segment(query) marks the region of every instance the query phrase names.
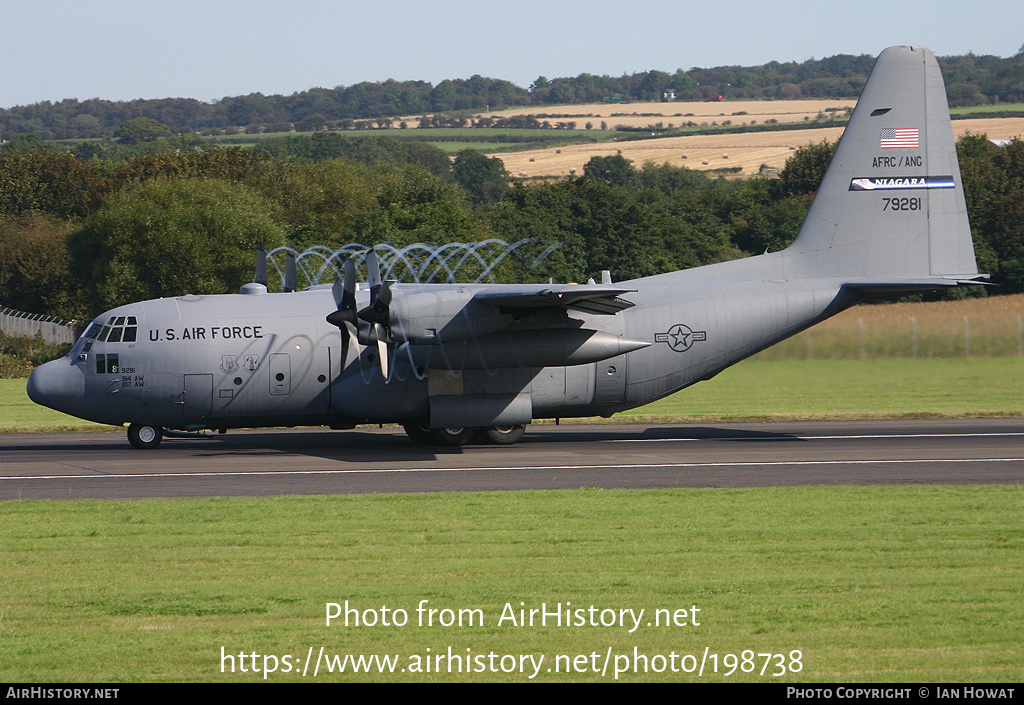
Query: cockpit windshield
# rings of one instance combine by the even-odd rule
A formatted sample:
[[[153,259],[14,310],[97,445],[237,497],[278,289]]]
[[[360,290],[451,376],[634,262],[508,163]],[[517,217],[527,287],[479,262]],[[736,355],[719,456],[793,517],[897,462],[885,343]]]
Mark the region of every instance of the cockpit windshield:
[[[105,322],[100,319],[93,321],[88,328],[72,352],[86,353],[90,352],[94,342],[101,342],[112,343],[123,342],[132,343],[137,341],[138,322],[136,316],[111,316]]]
[[[111,317],[104,323],[98,320],[93,322],[86,332],[84,337],[89,341],[112,342],[135,342],[137,338],[137,316],[120,316],[118,317]]]

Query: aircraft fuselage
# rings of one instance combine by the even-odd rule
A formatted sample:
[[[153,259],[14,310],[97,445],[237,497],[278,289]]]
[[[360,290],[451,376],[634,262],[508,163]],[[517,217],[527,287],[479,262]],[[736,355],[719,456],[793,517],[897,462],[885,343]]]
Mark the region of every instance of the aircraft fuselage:
[[[612,316],[569,312],[557,327],[532,327],[528,318],[510,329],[447,344],[405,344],[394,347],[388,378],[381,376],[372,346],[346,346],[345,333],[324,320],[335,307],[329,288],[279,294],[190,296],[133,303],[102,314],[66,357],[43,366],[33,376],[29,394],[39,402],[80,417],[106,424],[138,423],[176,429],[311,425],[349,427],[361,423],[429,421],[432,406],[456,409],[467,404],[521,400],[513,420],[603,415],[642,405],[697,382],[855,302],[834,281],[757,281],[719,285],[704,281],[659,282],[655,279],[620,283],[637,291],[625,296],[636,306]],[[619,339],[647,343],[647,347],[619,353]],[[482,287],[437,285],[438,292]],[[489,425],[493,419],[483,417],[477,425]],[[114,330],[102,337],[101,325]]]

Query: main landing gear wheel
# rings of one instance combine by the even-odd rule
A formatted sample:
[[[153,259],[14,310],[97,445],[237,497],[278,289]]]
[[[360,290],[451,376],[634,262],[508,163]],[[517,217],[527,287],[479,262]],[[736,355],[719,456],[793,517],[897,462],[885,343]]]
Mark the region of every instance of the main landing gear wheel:
[[[469,442],[475,433],[475,428],[443,428],[431,429],[430,433],[434,442],[438,444],[452,446],[461,446]]]
[[[460,446],[470,441],[477,429],[471,428],[442,428],[432,429],[419,424],[404,425],[404,430],[410,438],[420,445],[437,445]]]
[[[149,449],[156,448],[160,443],[163,437],[163,429],[153,426],[133,423],[129,425],[127,433],[128,439],[132,446],[138,449]]]
[[[505,445],[513,444],[519,441],[523,436],[526,428],[522,425],[512,425],[510,426],[499,426],[479,429],[481,435],[483,439],[492,444]]]
[[[416,424],[409,424],[404,426],[405,432],[416,444],[427,445],[434,443],[434,439],[429,428]]]

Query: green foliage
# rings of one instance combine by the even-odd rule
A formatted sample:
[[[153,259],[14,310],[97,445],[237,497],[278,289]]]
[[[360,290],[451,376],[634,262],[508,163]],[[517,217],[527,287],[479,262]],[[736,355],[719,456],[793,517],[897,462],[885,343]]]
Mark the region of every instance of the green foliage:
[[[50,146],[44,139],[37,134],[33,133],[18,133],[13,135],[5,141],[0,150],[11,151],[19,151],[26,152],[38,150],[49,150]]]
[[[550,279],[560,282],[582,281],[588,266],[582,238],[575,232],[571,215],[573,201],[572,190],[568,185],[533,187],[517,184],[508,190],[502,200],[494,205],[481,208],[477,211],[497,237],[511,243],[530,238],[537,243],[530,250],[534,259],[547,249],[555,247],[538,267],[534,268],[525,250],[520,281],[546,281]]]
[[[809,145],[799,148],[787,161],[781,173],[781,192],[785,195],[794,195],[813,196],[819,187],[830,162],[835,153],[838,142],[832,143],[823,140],[821,143]]]
[[[82,142],[75,146],[72,151],[78,157],[85,160],[95,159],[118,164],[139,156],[167,153],[202,152],[210,148],[210,142],[196,135],[187,134],[130,143],[123,143],[106,136],[102,139]]]
[[[510,177],[501,159],[487,156],[473,149],[465,149],[457,155],[451,168],[456,182],[468,192],[473,205],[493,203],[499,200],[508,187]]]
[[[642,189],[610,185],[601,180],[585,177],[542,187],[516,187],[508,192],[503,202],[484,212],[495,232],[508,241],[531,236],[543,242],[562,242],[556,258],[548,265],[562,275],[561,280],[583,281],[588,277],[599,277],[601,270],[609,269],[617,280],[646,276],[740,256],[729,238],[729,230],[713,217],[708,219],[693,218],[693,201],[680,195],[670,196],[658,189]]]
[[[645,162],[637,173],[637,181],[641,187],[649,189],[658,189],[667,196],[678,191],[698,191],[713,188],[714,182],[706,172],[677,167],[666,163],[658,164],[651,162]]]
[[[612,186],[632,186],[636,181],[636,171],[628,160],[620,155],[612,155],[608,156],[594,156],[584,166],[584,176],[601,181]]]
[[[825,142],[795,151],[779,179],[728,180],[676,166],[646,164],[638,170],[619,155],[591,159],[583,177],[530,186],[511,186],[501,162],[469,149],[460,153],[453,168],[439,150],[384,136],[357,140],[326,134],[280,141],[281,155],[237,148],[137,154],[122,162],[80,159],[65,152],[3,150],[0,157],[0,302],[25,310],[83,319],[114,303],[172,294],[230,292],[249,277],[255,244],[340,245],[349,242],[407,244],[531,239],[533,243],[505,261],[498,275],[503,280],[583,281],[609,268],[618,281],[785,248],[794,239],[836,146]],[[1024,291],[1024,146],[1019,142],[998,150],[980,136],[967,136],[957,143],[980,270],[992,273],[1004,292]],[[541,268],[531,269],[534,258],[554,246]]]
[[[988,143],[983,135],[966,135],[958,141],[958,153],[969,215],[980,269],[993,275],[992,281],[1003,286],[1002,293],[1015,293],[1024,291],[1024,142],[1018,139],[1003,148],[997,148]]]
[[[353,226],[353,239],[366,243],[388,242],[400,246],[422,242],[441,244],[448,242],[472,242],[487,239],[490,235],[481,222],[465,205],[462,191],[456,184],[439,178],[418,167],[378,163],[365,168],[366,179],[374,186],[377,206],[360,214]]]
[[[23,215],[36,211],[67,219],[85,217],[99,205],[109,188],[106,176],[95,164],[83,161],[68,153],[45,150],[35,150],[30,152],[8,151],[0,152],[0,215]]]
[[[172,179],[195,178],[218,179],[234,181],[241,181],[266,160],[248,150],[237,148],[227,148],[196,152],[182,152],[168,151],[150,154],[137,155],[118,167],[112,177],[119,188],[138,183],[157,177]]]
[[[446,154],[442,150],[422,142],[409,141],[387,136],[372,136],[353,139],[336,132],[318,132],[311,135],[300,135],[262,140],[252,150],[255,155],[317,162],[340,158],[353,162],[370,163],[383,162],[395,164],[418,164],[437,176],[450,175],[451,165]]]
[[[365,168],[340,159],[317,162],[301,162],[265,159],[245,178],[245,182],[275,204],[279,222],[287,229],[288,244],[299,250],[312,245],[324,245],[339,246],[349,241],[358,216],[378,204],[374,187],[364,174]]]
[[[13,336],[0,331],[0,378],[4,379],[25,378],[33,368],[46,362],[66,355],[71,348],[71,344],[53,344],[44,342],[40,333],[33,337]]]
[[[112,135],[119,143],[128,145],[156,140],[160,138],[173,136],[173,132],[168,126],[154,119],[146,117],[139,117],[124,121]]]
[[[67,242],[74,225],[39,213],[29,215],[0,217],[0,300],[6,305],[19,310],[58,316],[69,319],[79,317],[83,312],[73,293],[69,264],[70,260]]]
[[[112,195],[72,238],[73,267],[83,278],[83,293],[95,311],[138,300],[187,294],[212,294],[235,290],[251,276],[252,253],[258,245],[270,248],[284,243],[284,232],[267,214],[273,207],[250,187],[213,179],[177,180],[154,179]]]

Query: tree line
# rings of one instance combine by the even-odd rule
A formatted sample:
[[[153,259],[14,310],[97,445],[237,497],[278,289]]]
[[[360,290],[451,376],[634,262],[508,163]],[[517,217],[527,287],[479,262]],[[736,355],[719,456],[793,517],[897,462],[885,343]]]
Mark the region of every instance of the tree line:
[[[105,309],[131,301],[165,296],[234,292],[252,277],[256,247],[392,243],[398,247],[419,242],[431,243],[533,240],[497,272],[498,281],[584,281],[607,268],[620,281],[784,248],[795,238],[835,146],[825,143],[796,150],[779,177],[730,180],[676,166],[647,164],[637,168],[619,155],[590,159],[582,175],[535,185],[512,183],[500,160],[466,149],[452,163],[437,148],[374,136],[362,140],[318,135],[288,138],[264,152],[234,148],[139,155],[120,163],[43,150],[0,153],[0,303],[21,310],[85,321]],[[1001,294],[1024,291],[1024,142],[994,149],[982,136],[967,136],[957,142],[980,269],[992,274]],[[553,244],[556,250],[535,269],[532,260]]]
[[[287,96],[256,93],[208,102],[185,98],[121,101],[71,99],[0,109],[0,136],[33,133],[44,139],[84,139],[110,136],[127,121],[142,117],[161,122],[177,134],[247,129],[254,132],[352,128],[354,120],[379,120],[378,126],[391,123],[383,118],[456,112],[498,110],[506,107],[597,102],[615,96],[624,101],[659,101],[668,90],[679,100],[706,100],[723,96],[727,100],[814,98],[854,98],[860,94],[876,57],[841,55],[801,62],[774,62],[752,67],[727,66],[666,72],[654,70],[616,77],[587,74],[550,79],[540,76],[526,90],[507,81],[474,75],[468,79],[444,80],[436,85],[423,81],[364,82],[330,89],[314,88]],[[951,107],[1024,102],[1024,46],[1015,56],[1007,58],[973,55],[939,57]]]

